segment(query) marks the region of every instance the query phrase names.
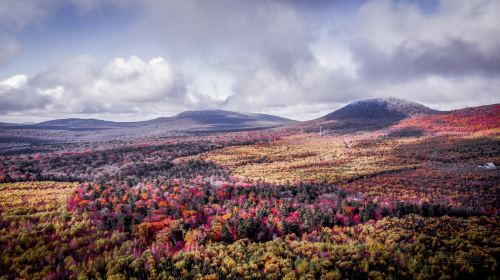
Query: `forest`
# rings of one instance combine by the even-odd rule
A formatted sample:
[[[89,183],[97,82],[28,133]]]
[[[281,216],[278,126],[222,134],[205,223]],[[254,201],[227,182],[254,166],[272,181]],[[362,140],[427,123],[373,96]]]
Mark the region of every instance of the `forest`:
[[[498,164],[500,160],[498,122],[484,123],[485,117],[461,112],[453,116],[437,115],[405,120],[387,129],[361,133],[335,134],[306,133],[289,129],[274,129],[85,143],[55,144],[47,151],[14,152],[0,155],[0,279],[366,279],[497,279],[500,259],[499,170],[481,167],[488,162]],[[435,121],[443,126],[431,126]]]

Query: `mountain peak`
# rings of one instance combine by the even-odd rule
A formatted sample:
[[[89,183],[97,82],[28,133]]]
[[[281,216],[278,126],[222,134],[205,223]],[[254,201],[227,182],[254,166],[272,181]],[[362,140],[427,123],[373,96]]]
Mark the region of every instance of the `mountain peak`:
[[[246,115],[241,113],[236,112],[228,111],[218,109],[214,109],[212,110],[191,110],[182,112],[174,116],[176,118],[189,118],[210,117],[225,117],[229,116],[233,117],[240,116],[242,117]]]
[[[361,118],[380,119],[403,119],[407,117],[422,114],[435,114],[437,111],[415,102],[393,97],[385,97],[383,98],[374,98],[356,101],[349,104],[323,117],[325,119],[350,119],[354,118],[357,119]]]
[[[260,122],[263,125],[270,125],[274,126],[276,125],[283,124],[293,121],[288,119],[270,115],[254,113],[244,113],[229,111],[222,110],[216,109],[218,110],[210,110],[188,111],[183,112],[176,115],[172,118],[179,119],[188,119],[202,124],[211,125],[221,124],[222,123],[226,125],[247,125],[247,124]]]
[[[96,127],[109,126],[113,126],[117,123],[116,122],[100,120],[99,119],[89,118],[84,119],[82,118],[68,118],[64,119],[58,119],[41,122],[33,125],[34,126],[59,127],[57,126],[87,127]]]

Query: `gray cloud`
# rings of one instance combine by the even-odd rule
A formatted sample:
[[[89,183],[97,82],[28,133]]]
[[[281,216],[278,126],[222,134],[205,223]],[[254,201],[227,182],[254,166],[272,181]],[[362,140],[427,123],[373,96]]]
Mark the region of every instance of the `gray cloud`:
[[[193,57],[208,57],[211,63],[219,63],[234,70],[235,66],[244,63],[249,66],[254,66],[256,61],[265,63],[267,67],[273,67],[280,71],[286,71],[291,68],[295,62],[312,58],[307,46],[313,38],[313,24],[302,11],[288,1],[264,1],[222,0],[206,1],[184,0],[163,1],[145,1],[144,9],[146,14],[140,24],[146,30],[154,30],[160,36],[169,52],[176,55],[180,54],[181,59]]]
[[[320,116],[352,100],[380,96],[396,96],[422,102],[437,108],[468,106],[499,102],[497,91],[500,77],[500,2],[492,0],[472,0],[468,1],[440,0],[433,11],[425,11],[413,1],[368,1],[348,15],[342,15],[342,10],[347,10],[345,1],[301,1],[267,0],[261,1],[223,0],[206,1],[184,0],[159,1],[143,0],[110,2],[117,8],[126,7],[136,10],[139,16],[132,29],[158,40],[165,51],[157,61],[146,61],[141,58],[117,59],[104,63],[85,58],[60,63],[29,78],[26,87],[44,98],[23,108],[38,108],[39,112],[106,114],[166,115],[188,109],[218,108],[271,113],[302,119]],[[84,13],[108,7],[103,0],[46,0],[55,8],[61,3],[69,1]],[[24,22],[34,22],[50,15],[50,11],[37,15],[26,14]]]
[[[2,35],[0,32],[0,66],[8,61],[18,52],[19,48],[19,44],[12,38],[4,34]]]
[[[0,28],[12,30],[20,30],[30,25],[37,25],[41,24],[63,8],[69,6],[73,6],[81,13],[92,12],[106,7],[116,8],[131,7],[141,1],[127,0],[19,0],[11,1],[8,0],[4,1],[0,1]]]
[[[404,44],[395,48],[394,53],[388,54],[375,48],[367,48],[367,44],[353,48],[358,60],[362,62],[360,72],[361,76],[371,79],[381,79],[388,80],[392,82],[399,82],[409,79],[418,79],[430,75],[437,75],[447,77],[459,77],[473,75],[498,76],[500,73],[500,52],[485,53],[481,52],[476,45],[457,39],[450,39],[446,45],[442,46],[429,43],[423,43],[418,46],[419,52],[415,52],[415,47],[408,48]]]
[[[25,111],[36,108],[37,109],[43,109],[52,102],[51,98],[46,96],[36,94],[32,94],[28,91],[19,89],[14,89],[10,91],[9,90],[9,94],[4,94],[0,92],[0,95],[2,99],[0,106],[0,112],[3,113],[14,112]]]
[[[17,1],[2,1],[0,4],[0,26],[5,28],[20,29],[31,23],[43,20],[54,7],[56,1],[52,0],[42,0],[38,1],[22,0]]]
[[[216,1],[201,7],[190,1],[175,1],[174,5],[155,6],[148,18],[149,26],[165,26],[159,33],[170,45],[174,54],[180,49],[188,54],[179,55],[180,61],[195,55],[209,57],[203,61],[235,74],[230,96],[222,103],[225,108],[240,110],[265,111],[269,108],[280,108],[279,112],[297,110],[296,104],[337,104],[368,97],[393,95],[414,100],[423,100],[429,105],[442,103],[441,98],[456,98],[456,105],[469,104],[467,95],[453,93],[468,90],[476,93],[476,104],[491,102],[496,93],[481,83],[492,84],[498,80],[500,65],[498,49],[500,45],[500,23],[496,16],[499,9],[498,2],[478,0],[474,1],[441,1],[435,12],[423,12],[420,6],[407,1],[369,1],[350,17],[345,19],[327,18],[339,5],[335,3],[321,3],[320,8],[294,4],[284,1],[262,1],[257,4],[240,1]],[[445,85],[450,94],[443,94],[438,87]],[[478,76],[473,82],[456,83],[457,78],[469,81]],[[319,42],[320,48],[314,48]]]

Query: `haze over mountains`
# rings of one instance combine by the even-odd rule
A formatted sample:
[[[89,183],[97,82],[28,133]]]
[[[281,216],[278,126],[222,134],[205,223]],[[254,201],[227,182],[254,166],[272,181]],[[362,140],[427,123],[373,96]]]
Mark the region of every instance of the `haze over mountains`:
[[[92,118],[71,118],[57,119],[29,124],[0,123],[1,126],[24,126],[34,128],[59,129],[101,129],[110,128],[133,127],[155,126],[159,128],[178,130],[189,130],[201,128],[226,129],[247,129],[268,127],[272,127],[297,122],[293,120],[273,115],[256,113],[245,113],[222,110],[200,110],[198,111],[186,111],[170,117],[161,117],[144,121],[136,121],[126,122],[110,121]],[[377,98],[355,101],[316,120],[335,120],[375,118],[376,119],[395,119],[400,120],[410,116],[421,114],[433,114],[439,112],[418,103],[392,97],[388,98]]]
[[[312,120],[300,122],[281,117],[265,114],[232,112],[234,111],[215,110],[186,111],[170,117],[162,117],[145,121],[125,122],[119,122],[96,119],[88,119],[72,118],[51,120],[33,124],[15,124],[1,123],[0,127],[4,130],[32,129],[36,130],[65,131],[113,131],[115,135],[130,134],[147,134],[155,132],[183,132],[194,133],[215,132],[248,130],[280,127],[284,129],[299,129],[303,131],[318,131],[319,129],[333,131],[340,133],[358,131],[371,131],[388,127],[397,123],[404,119],[421,115],[428,115],[441,114],[447,112],[435,110],[418,103],[393,97],[387,98],[375,98],[355,101],[322,117]]]
[[[465,112],[469,115],[475,115],[479,118],[492,115],[498,115],[499,104],[452,111],[448,112],[435,110],[418,103],[396,98],[375,98],[353,102],[320,118],[307,121],[296,121],[272,115],[215,110],[187,111],[171,117],[162,117],[150,120],[131,122],[118,122],[95,119],[85,119],[73,118],[52,120],[34,124],[22,124],[0,123],[0,152],[8,153],[33,150],[49,143],[65,143],[105,141],[126,141],[134,139],[147,139],[151,137],[178,136],[193,134],[221,132],[233,132],[249,130],[266,129],[283,130],[301,132],[320,132],[339,134],[373,131],[393,127],[407,120],[411,121],[419,117],[448,116]],[[418,129],[410,131],[413,135],[423,133]],[[489,113],[484,115],[486,108]]]

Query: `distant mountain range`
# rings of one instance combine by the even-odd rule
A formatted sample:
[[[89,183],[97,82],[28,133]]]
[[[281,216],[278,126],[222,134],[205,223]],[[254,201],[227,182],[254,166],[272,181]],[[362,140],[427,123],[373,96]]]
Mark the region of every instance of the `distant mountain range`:
[[[35,127],[71,127],[92,128],[110,128],[120,126],[126,123],[124,123],[94,119],[69,118],[64,119],[58,119],[37,123],[28,126]]]
[[[200,111],[186,111],[171,117],[162,117],[146,121],[128,122],[118,122],[95,119],[88,119],[72,118],[51,120],[30,125],[24,125],[22,128],[63,130],[87,130],[102,129],[133,128],[150,129],[171,131],[196,131],[200,132],[219,131],[229,131],[268,128],[274,127],[293,122],[295,121],[289,119],[266,114],[246,113],[242,113],[220,110],[202,110]]]
[[[84,131],[89,130],[130,129],[137,133],[144,133],[154,131],[205,132],[216,132],[260,129],[277,127],[286,129],[299,130],[307,132],[325,130],[340,132],[373,131],[395,125],[403,120],[419,116],[429,116],[450,113],[432,109],[415,102],[391,97],[389,98],[377,98],[355,101],[335,111],[317,119],[299,122],[285,118],[265,114],[247,113],[219,110],[186,111],[171,117],[162,117],[150,120],[131,122],[118,122],[95,119],[81,119],[77,118],[59,119],[32,124],[18,124],[0,123],[0,128],[7,129],[15,128],[30,129],[63,130]]]

